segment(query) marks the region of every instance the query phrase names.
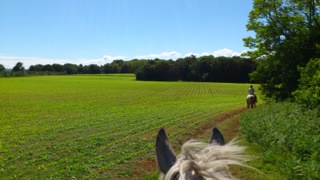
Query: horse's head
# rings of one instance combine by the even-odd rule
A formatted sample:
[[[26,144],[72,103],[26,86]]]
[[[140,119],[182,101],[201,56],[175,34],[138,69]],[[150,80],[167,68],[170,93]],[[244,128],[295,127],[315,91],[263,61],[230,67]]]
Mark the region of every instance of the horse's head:
[[[232,175],[229,171],[228,165],[232,164],[241,165],[249,159],[242,154],[245,148],[237,145],[234,140],[225,145],[223,136],[217,128],[213,128],[212,134],[208,143],[199,142],[192,140],[185,143],[182,147],[181,155],[177,157],[176,156],[172,148],[164,129],[160,129],[156,141],[156,156],[158,165],[161,175],[159,179],[169,180],[176,179],[200,180],[205,179],[231,179]]]

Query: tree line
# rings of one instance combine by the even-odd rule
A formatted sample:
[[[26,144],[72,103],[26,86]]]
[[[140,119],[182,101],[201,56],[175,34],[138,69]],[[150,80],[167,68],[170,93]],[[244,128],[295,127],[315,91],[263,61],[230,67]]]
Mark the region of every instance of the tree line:
[[[107,63],[101,66],[96,64],[84,65],[80,64],[80,65],[70,63],[62,64],[56,64],[58,63],[50,64],[44,64],[46,65],[41,64],[31,65],[29,69],[25,69],[22,62],[18,62],[13,68],[10,72],[6,71],[5,67],[0,64],[0,73],[4,76],[13,76],[36,75],[60,75],[83,74],[97,74],[120,73],[135,73],[137,69],[144,65],[147,60],[142,60],[134,59],[130,61],[119,60],[115,60],[111,63]]]
[[[79,65],[67,63],[63,65],[58,64],[54,64],[50,65],[50,64],[45,65],[37,64],[39,65],[30,66],[29,70],[27,71],[34,73],[40,72],[64,74],[98,74],[119,73],[134,73],[136,70],[138,68],[144,64],[144,61],[134,60],[129,61],[119,60],[115,60],[111,63],[107,63],[104,65],[100,66],[96,64],[84,65],[81,64]]]
[[[253,72],[257,68],[257,63],[248,58],[238,57],[216,57],[209,55],[211,56],[203,56],[198,58],[195,56],[191,56],[183,58],[180,58],[175,61],[160,60],[148,61],[147,64],[140,68],[136,73],[136,80],[147,80],[170,81],[175,81],[179,80],[184,81],[195,81],[218,82],[250,82],[249,73]]]
[[[140,60],[136,59],[129,61],[119,60],[115,60],[111,63],[100,66],[95,64],[87,65],[79,65],[67,63],[63,65],[59,64],[48,64],[44,65],[40,64],[30,66],[28,70],[25,70],[22,63],[18,62],[12,70],[11,74],[6,74],[11,76],[30,75],[48,75],[55,74],[53,75],[74,74],[97,74],[120,73],[135,73],[137,80],[171,81],[196,81],[219,82],[250,82],[249,73],[253,72],[257,67],[257,63],[247,58],[239,57],[225,57],[203,56],[198,58],[192,54],[191,56],[177,59],[176,61],[170,60],[152,59],[154,60]]]

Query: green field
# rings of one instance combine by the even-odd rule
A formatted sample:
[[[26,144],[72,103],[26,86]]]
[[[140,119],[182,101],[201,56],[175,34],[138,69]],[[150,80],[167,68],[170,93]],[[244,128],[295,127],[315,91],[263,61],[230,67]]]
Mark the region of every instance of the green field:
[[[188,129],[196,128],[200,123],[206,123],[215,116],[227,111],[246,106],[245,99],[249,84],[241,84],[186,82],[166,82],[136,81],[134,75],[86,75],[64,76],[48,76],[13,78],[0,78],[0,177],[7,179],[15,179],[76,178],[116,178],[120,176],[132,176],[127,168],[136,168],[132,166],[122,166],[133,158],[138,157],[153,158],[154,140],[157,130],[161,127],[165,127],[171,139],[177,139],[179,134],[184,133]],[[211,122],[213,127],[215,122]]]

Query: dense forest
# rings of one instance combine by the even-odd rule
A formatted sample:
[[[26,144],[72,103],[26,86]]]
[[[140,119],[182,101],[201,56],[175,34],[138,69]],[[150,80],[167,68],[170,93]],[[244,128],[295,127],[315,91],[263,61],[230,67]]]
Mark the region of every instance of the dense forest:
[[[250,82],[249,73],[253,72],[257,68],[257,63],[251,60],[246,58],[236,57],[222,57],[204,56],[197,58],[194,56],[189,56],[189,57],[177,59],[176,61],[171,61],[159,60],[149,61],[136,72],[136,80],[147,80],[170,81],[174,81],[178,80],[187,81],[195,81],[218,82]]]
[[[39,64],[30,66],[28,70],[23,67],[23,63],[18,62],[11,72],[4,72],[5,68],[0,65],[0,71],[2,72],[2,76],[13,76],[36,75],[53,75],[76,74],[97,74],[120,73],[135,73],[137,80],[175,81],[179,80],[186,81],[196,81],[219,82],[250,82],[249,73],[253,72],[257,67],[257,63],[247,58],[239,57],[225,57],[203,56],[198,58],[195,56],[188,56],[190,57],[180,58],[174,61],[170,60],[152,59],[154,60],[140,60],[136,59],[129,61],[119,60],[115,60],[111,63],[108,63],[102,66],[94,64],[88,65],[79,65],[67,63],[63,65],[59,64],[49,64],[43,65]]]

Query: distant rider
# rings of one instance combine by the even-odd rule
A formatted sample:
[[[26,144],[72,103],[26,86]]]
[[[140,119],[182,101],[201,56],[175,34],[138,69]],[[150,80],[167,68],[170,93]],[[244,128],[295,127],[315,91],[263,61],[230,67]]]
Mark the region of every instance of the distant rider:
[[[254,95],[255,99],[256,104],[257,102],[257,97],[254,92],[255,92],[255,91],[252,85],[251,85],[249,89],[248,88],[248,92],[250,95]]]

